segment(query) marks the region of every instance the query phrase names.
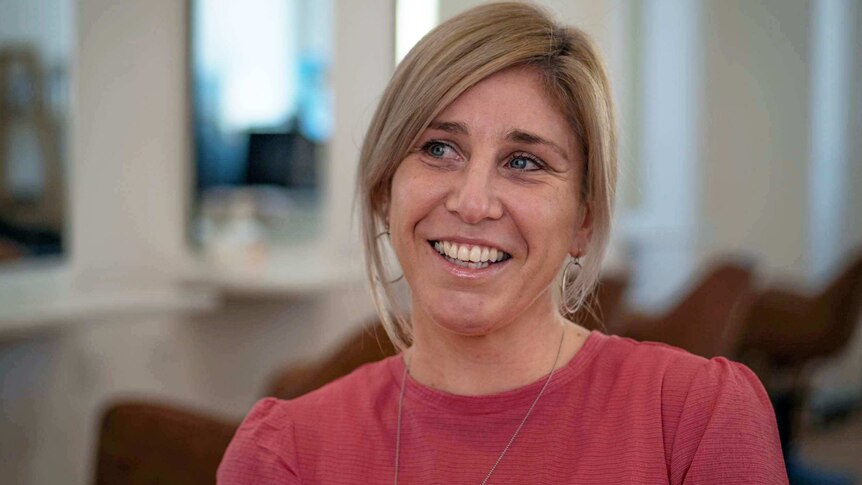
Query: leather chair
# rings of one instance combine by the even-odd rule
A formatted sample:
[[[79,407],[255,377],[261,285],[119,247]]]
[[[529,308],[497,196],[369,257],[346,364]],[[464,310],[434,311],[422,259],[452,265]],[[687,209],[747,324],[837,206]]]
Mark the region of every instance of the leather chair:
[[[636,313],[622,314],[614,319],[609,326],[610,332],[637,340],[662,342],[708,358],[719,356],[733,357],[738,350],[752,289],[752,275],[749,264],[729,261],[713,264],[686,295],[671,309],[663,315],[653,316]]]
[[[821,291],[811,294],[802,293],[786,287],[776,286],[761,293],[752,303],[741,344],[741,359],[759,375],[771,397],[776,413],[780,437],[791,479],[805,468],[797,463],[792,451],[799,415],[809,393],[810,364],[818,360],[838,353],[848,345],[858,324],[862,310],[862,250],[858,250]]]
[[[173,406],[149,402],[119,402],[108,407],[103,416],[100,428],[95,483],[101,485],[212,485],[215,481],[218,465],[239,423]],[[375,361],[395,353],[394,347],[386,336],[377,320],[357,332],[331,354],[319,361],[298,364],[287,367],[273,381],[266,395],[289,399],[302,395],[346,374],[363,364]]]
[[[814,294],[806,294],[784,287],[777,286],[763,292],[754,300],[748,316],[742,343],[743,350],[749,354],[758,354],[767,359],[772,366],[784,368],[795,368],[808,363],[813,359],[834,354],[846,346],[849,342],[855,329],[862,307],[862,250],[852,257],[822,290]]]
[[[586,304],[573,314],[565,315],[569,320],[579,324],[590,330],[601,330],[607,332],[607,324],[615,319],[618,313],[622,309],[624,296],[629,283],[629,276],[623,272],[618,274],[606,274],[602,276],[598,285],[591,296],[587,298]]]
[[[286,399],[298,397],[350,373],[355,369],[365,364],[375,362],[389,356],[397,354],[395,348],[385,332],[381,323],[374,321],[348,339],[333,352],[319,361],[295,363],[288,365],[276,374],[266,395]]]
[[[105,413],[101,424],[95,481],[96,485],[155,485],[159,484],[186,485],[213,485],[215,481],[217,467],[239,424],[200,413],[152,403],[133,402],[117,404]]]

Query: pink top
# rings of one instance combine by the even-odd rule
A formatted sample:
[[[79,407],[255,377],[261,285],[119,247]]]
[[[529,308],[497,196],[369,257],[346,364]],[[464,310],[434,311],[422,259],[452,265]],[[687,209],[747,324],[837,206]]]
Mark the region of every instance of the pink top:
[[[755,375],[743,365],[720,358],[707,360],[663,344],[643,343],[595,332],[566,366],[559,369],[522,430],[488,483],[575,483],[582,484],[645,483],[700,484],[787,483],[774,415],[768,397]],[[398,398],[404,366],[399,356],[362,367],[346,377],[292,401],[265,398],[256,404],[239,428],[218,470],[218,484],[328,484],[391,483],[393,479]],[[490,396],[468,397],[445,393],[424,386],[408,377],[403,406],[399,483],[408,484],[449,483],[481,483],[544,384],[544,379],[518,389]]]

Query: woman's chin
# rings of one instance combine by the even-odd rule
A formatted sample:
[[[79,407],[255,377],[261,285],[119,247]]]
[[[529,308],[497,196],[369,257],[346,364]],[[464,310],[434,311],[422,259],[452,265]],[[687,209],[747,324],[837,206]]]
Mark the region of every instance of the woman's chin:
[[[444,310],[428,312],[429,320],[436,326],[458,335],[467,336],[477,336],[486,335],[503,326],[507,317],[501,312],[490,311],[486,308],[465,308],[454,305],[447,305]]]

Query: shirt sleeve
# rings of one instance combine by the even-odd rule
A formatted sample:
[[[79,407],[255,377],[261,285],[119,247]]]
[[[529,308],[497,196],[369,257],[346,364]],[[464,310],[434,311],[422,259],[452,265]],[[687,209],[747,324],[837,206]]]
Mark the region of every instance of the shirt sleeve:
[[[670,483],[687,485],[720,483],[725,484],[787,484],[788,480],[781,450],[774,412],[765,390],[753,372],[743,365],[721,358],[716,358],[707,362],[694,374],[683,403],[672,447],[669,471]]]
[[[217,472],[217,485],[236,485],[253,484],[257,485],[284,484],[299,484],[300,480],[293,457],[294,453],[293,425],[283,403],[274,398],[266,398],[256,403],[240,426],[227,449]]]

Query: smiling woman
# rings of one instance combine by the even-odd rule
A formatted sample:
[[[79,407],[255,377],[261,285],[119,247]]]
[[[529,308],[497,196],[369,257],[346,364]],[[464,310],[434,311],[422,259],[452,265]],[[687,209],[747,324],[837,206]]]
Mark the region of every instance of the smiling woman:
[[[371,365],[294,401],[264,400],[257,404],[238,431],[219,469],[219,483],[581,483],[786,483],[773,411],[760,384],[748,368],[721,358],[706,360],[667,346],[640,343],[589,331],[561,316],[579,306],[596,281],[609,234],[616,171],[615,134],[608,80],[596,50],[582,31],[557,25],[537,7],[520,2],[479,6],[441,25],[425,37],[400,64],[379,105],[361,151],[359,181],[369,282],[380,316],[401,354]],[[390,243],[410,289],[410,313],[394,307],[380,248]],[[557,302],[554,295],[560,271],[577,275]]]
[[[563,356],[568,360],[585,333],[573,326],[563,326],[551,294],[552,283],[567,255],[580,257],[588,244],[591,229],[586,206],[578,192],[585,163],[582,148],[564,115],[545,93],[539,68],[527,66],[507,69],[478,82],[438,114],[397,168],[392,178],[390,200],[383,218],[388,220],[391,243],[411,289],[413,345],[409,352],[413,377],[438,382],[438,387],[449,392],[480,394],[499,391],[530,382],[547,372],[548,348],[553,348],[563,328],[573,330]],[[480,347],[487,349],[519,348],[523,360],[509,356],[493,365],[509,372],[486,374],[481,368],[491,362],[462,362],[464,355]],[[433,341],[447,343],[436,350]],[[489,262],[492,250],[499,261]],[[444,376],[451,364],[451,378]]]

